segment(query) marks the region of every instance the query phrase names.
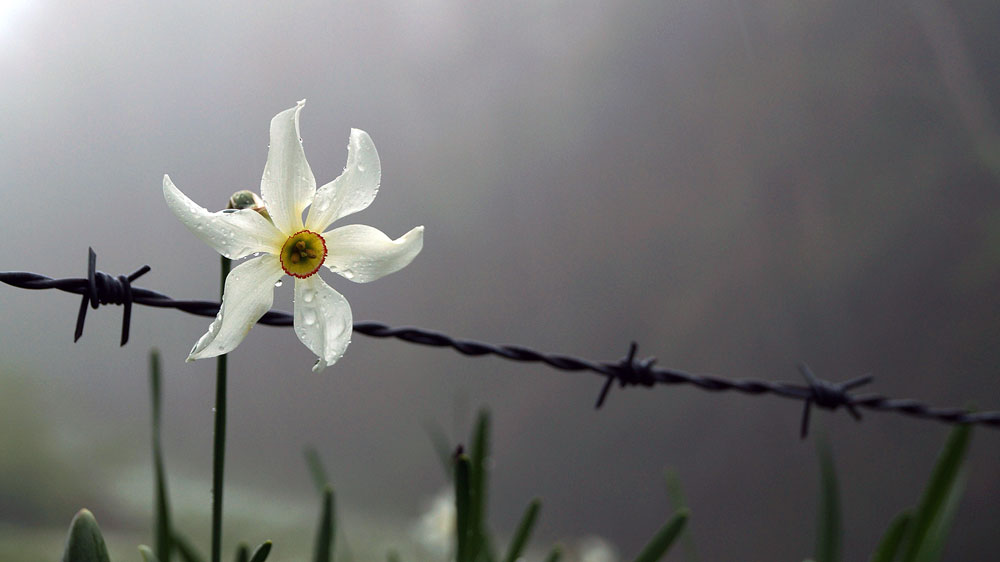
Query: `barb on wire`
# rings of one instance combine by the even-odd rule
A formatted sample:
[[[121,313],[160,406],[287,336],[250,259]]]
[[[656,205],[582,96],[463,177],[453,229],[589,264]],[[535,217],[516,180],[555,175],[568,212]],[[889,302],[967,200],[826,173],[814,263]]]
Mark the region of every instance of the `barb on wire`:
[[[373,322],[354,322],[354,332],[377,338],[393,338],[411,343],[435,347],[449,347],[467,356],[492,355],[518,362],[539,362],[563,371],[590,371],[606,377],[595,406],[602,407],[615,381],[620,387],[688,384],[707,391],[735,391],[751,395],[768,394],[804,402],[800,428],[801,438],[807,436],[812,405],[832,411],[842,407],[856,420],[861,421],[860,408],[896,413],[953,424],[974,424],[1000,428],[1000,411],[974,412],[959,408],[934,407],[912,399],[896,399],[877,394],[857,395],[854,390],[873,381],[871,374],[836,383],[819,378],[802,362],[798,368],[807,385],[749,379],[730,379],[655,367],[656,358],[637,358],[638,345],[633,341],[625,357],[615,362],[596,362],[571,356],[544,353],[520,346],[500,345],[456,339],[441,333],[413,327],[393,327]],[[103,304],[119,304],[124,306],[121,345],[128,342],[132,304],[175,309],[196,315],[214,317],[219,311],[220,303],[200,300],[175,300],[160,292],[130,286],[132,282],[150,270],[147,264],[129,275],[112,276],[96,270],[96,255],[91,248],[88,255],[88,274],[86,278],[55,279],[30,272],[0,272],[0,281],[24,289],[57,289],[82,296],[74,337],[75,342],[82,334],[87,305],[94,309]],[[269,311],[257,323],[278,326],[293,326],[293,315],[284,312]]]

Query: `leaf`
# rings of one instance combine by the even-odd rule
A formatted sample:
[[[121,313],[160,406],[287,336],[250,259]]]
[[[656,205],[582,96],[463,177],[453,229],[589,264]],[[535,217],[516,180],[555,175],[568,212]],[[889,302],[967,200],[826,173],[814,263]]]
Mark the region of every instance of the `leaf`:
[[[545,562],[558,562],[562,556],[562,547],[559,545],[555,545],[552,549],[547,557],[546,556]]]
[[[661,559],[668,551],[683,529],[689,516],[689,512],[686,510],[679,510],[654,536],[634,560],[636,562],[655,562]]]
[[[822,438],[817,441],[821,477],[820,481],[821,487],[820,502],[817,521],[817,536],[815,550],[815,561],[820,562],[839,562],[842,537],[841,510],[837,477],[831,449],[828,440]]]
[[[63,556],[62,562],[110,562],[106,545],[96,520],[91,512],[86,509],[81,509],[74,517],[71,523]]]
[[[932,524],[917,559],[918,562],[934,562],[940,560],[946,544],[946,540],[951,528],[952,523],[965,488],[965,470],[960,470],[959,474],[950,490],[939,515]]]
[[[184,562],[203,562],[204,558],[198,553],[187,539],[175,531],[173,535],[173,543]]]
[[[317,491],[322,494],[325,488],[330,482],[320,456],[314,447],[309,446],[304,451],[305,460]]]
[[[249,562],[265,562],[271,550],[272,546],[272,541],[265,541],[255,550],[250,558]]]
[[[479,413],[473,436],[470,461],[469,490],[469,527],[471,532],[469,538],[470,555],[477,559],[482,555],[486,555],[487,561],[491,558],[485,535],[485,515],[487,507],[488,461],[490,450],[490,415],[488,410],[482,409]]]
[[[472,562],[472,555],[469,542],[472,534],[470,526],[470,461],[467,455],[461,454],[454,459],[454,478],[456,509],[456,562]]]
[[[510,544],[506,555],[504,559],[505,562],[515,562],[521,555],[533,530],[535,524],[540,510],[541,504],[540,499],[534,499],[529,505],[521,519],[520,523]]]
[[[235,562],[249,562],[249,547],[244,543],[240,543],[237,548],[235,558]]]
[[[155,504],[154,508],[155,548],[156,559],[169,562],[173,550],[170,512],[166,478],[161,442],[161,369],[159,352],[155,349],[150,352],[151,421],[152,427],[152,451],[154,467]]]
[[[432,421],[428,421],[424,423],[425,430],[440,461],[447,478],[451,479],[452,473],[452,446],[445,432],[440,425]]]
[[[900,513],[891,521],[880,542],[870,562],[892,562],[895,558],[903,539],[908,525],[911,520],[911,514],[908,510]]]
[[[333,544],[335,529],[334,513],[333,508],[334,499],[332,486],[326,485],[323,491],[322,503],[320,519],[314,549],[314,562],[330,562],[333,558],[332,548]]]
[[[679,510],[688,508],[677,472],[673,470],[668,470],[665,474],[666,484],[668,496],[672,508],[675,512]],[[681,535],[681,540],[688,562],[697,562],[699,558],[690,525],[686,525]]]
[[[921,558],[923,551],[931,546],[928,541],[930,529],[939,522],[948,499],[954,493],[953,488],[958,485],[958,477],[971,435],[971,425],[959,425],[953,429],[939,457],[923,495],[906,533],[906,541],[902,561],[907,562],[915,562]]]
[[[149,547],[145,545],[139,545],[138,549],[142,557],[144,562],[159,562],[159,559],[157,557]]]

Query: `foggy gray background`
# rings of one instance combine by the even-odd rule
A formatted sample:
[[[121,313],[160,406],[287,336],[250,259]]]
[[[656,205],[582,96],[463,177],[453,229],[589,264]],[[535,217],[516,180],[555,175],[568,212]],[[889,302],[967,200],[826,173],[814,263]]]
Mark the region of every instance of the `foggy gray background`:
[[[1000,9],[992,2],[677,1],[371,2],[0,3],[0,192],[3,208],[0,269],[83,276],[88,245],[98,251],[98,269],[117,275],[148,263],[153,270],[136,284],[180,298],[211,299],[218,291],[218,257],[168,212],[159,189],[163,173],[204,207],[223,208],[232,191],[259,188],[270,117],[306,97],[300,123],[307,156],[321,185],[342,171],[350,127],[369,131],[382,158],[382,188],[373,206],[345,221],[373,225],[393,237],[425,224],[425,248],[409,268],[366,286],[324,275],[350,302],[356,318],[604,360],[619,358],[633,339],[662,365],[701,373],[796,381],[799,360],[833,381],[874,373],[871,391],[947,405],[1000,409],[1000,146],[993,109],[1000,99]],[[445,481],[423,425],[431,419],[463,441],[479,405],[491,407],[495,433],[492,526],[507,534],[532,496],[545,501],[535,545],[598,533],[629,559],[670,513],[662,472],[676,469],[692,510],[691,529],[703,560],[798,560],[812,555],[818,475],[814,443],[798,441],[799,404],[777,398],[705,393],[688,387],[614,390],[601,412],[592,409],[602,379],[356,335],[344,359],[318,376],[309,371],[314,359],[289,330],[257,326],[230,358],[228,484],[254,490],[272,506],[314,500],[300,451],[308,443],[320,448],[335,484],[347,539],[370,531],[378,544],[393,545],[399,529],[376,522],[412,519]],[[146,529],[105,498],[126,466],[148,474],[147,352],[159,347],[165,366],[165,446],[171,473],[189,474],[194,495],[208,512],[214,361],[183,362],[210,319],[137,306],[129,345],[117,347],[121,308],[92,310],[81,342],[71,343],[77,297],[0,287],[0,360],[6,394],[5,441],[26,448],[15,436],[42,433],[46,467],[4,466],[6,486],[40,494],[68,475],[90,482],[45,511],[6,509],[3,541],[18,541],[23,528],[56,527],[52,558],[75,508],[89,506],[108,529]],[[840,471],[847,560],[867,557],[893,514],[916,503],[948,427],[870,412],[859,426],[845,413],[815,412],[814,433],[828,433]],[[994,552],[1000,516],[1000,434],[984,428],[973,439],[965,496],[949,544],[954,559],[979,560]],[[279,545],[278,561],[305,556],[309,545]],[[291,311],[290,282],[276,292],[275,308]],[[266,521],[239,538],[258,542],[270,536]],[[152,493],[138,486],[141,510]],[[236,517],[236,491],[226,517]]]

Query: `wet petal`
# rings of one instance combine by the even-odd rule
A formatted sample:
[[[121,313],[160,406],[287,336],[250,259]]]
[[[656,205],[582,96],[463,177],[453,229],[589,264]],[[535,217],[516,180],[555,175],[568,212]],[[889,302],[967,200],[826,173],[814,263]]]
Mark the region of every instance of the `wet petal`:
[[[302,229],[302,212],[311,203],[316,192],[316,182],[305,156],[299,132],[299,114],[305,102],[299,101],[296,107],[281,112],[272,119],[270,127],[270,142],[267,161],[261,182],[261,195],[275,226],[284,233],[291,234]]]
[[[294,325],[295,332],[304,345],[319,357],[312,370],[318,372],[337,361],[344,353],[350,341],[353,326],[352,313],[348,303],[344,297],[328,285],[317,274],[307,278],[295,280]]]
[[[349,140],[347,164],[342,174],[332,181],[319,188],[309,212],[306,224],[307,229],[321,233],[335,220],[367,208],[375,198],[379,187],[381,170],[379,157],[370,136],[362,130],[352,129]]]
[[[323,234],[327,244],[328,254],[324,264],[331,270],[350,280],[360,283],[369,282],[396,271],[408,265],[422,249],[424,226],[418,226],[396,240],[392,240],[378,229],[364,225],[347,225]]]
[[[163,194],[169,208],[182,223],[196,236],[224,256],[231,259],[239,259],[256,252],[276,253],[280,248],[285,238],[270,222],[258,213],[252,210],[210,212],[197,204],[175,187],[169,177],[165,175],[163,181]]]
[[[276,256],[267,254],[243,263],[232,269],[226,279],[222,306],[219,313],[211,325],[207,333],[200,338],[190,353],[188,360],[192,360],[216,356],[227,353],[236,348],[259,318],[270,309],[273,301],[274,283],[284,275]]]

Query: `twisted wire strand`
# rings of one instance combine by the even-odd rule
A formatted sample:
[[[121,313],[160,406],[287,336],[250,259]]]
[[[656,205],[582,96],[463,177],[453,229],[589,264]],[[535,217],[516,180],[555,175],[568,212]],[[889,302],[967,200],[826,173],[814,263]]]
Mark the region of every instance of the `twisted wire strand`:
[[[917,400],[892,398],[877,394],[856,395],[853,390],[875,380],[870,374],[839,383],[817,378],[805,364],[799,364],[799,370],[807,384],[749,379],[734,379],[655,367],[655,358],[637,358],[637,343],[631,343],[628,353],[617,361],[598,362],[567,355],[544,353],[518,345],[498,345],[471,340],[457,339],[442,333],[414,327],[392,327],[378,322],[354,322],[353,331],[375,338],[391,338],[410,343],[434,347],[449,347],[462,354],[472,357],[491,355],[518,362],[541,363],[555,369],[572,372],[591,371],[606,378],[595,405],[598,409],[603,405],[614,382],[623,388],[631,386],[688,385],[711,392],[733,391],[751,395],[769,394],[802,401],[804,405],[800,427],[801,438],[807,437],[812,406],[834,411],[842,407],[857,420],[861,420],[860,409],[894,413],[951,424],[974,424],[1000,429],[1000,411],[974,412],[959,408],[931,406]],[[215,317],[221,306],[219,302],[199,300],[176,300],[160,292],[131,286],[131,282],[151,270],[147,264],[129,275],[112,276],[96,270],[96,255],[91,248],[88,255],[88,277],[56,279],[30,272],[0,272],[0,281],[15,287],[34,290],[55,289],[83,296],[76,323],[74,342],[81,336],[88,305],[95,310],[99,305],[118,304],[124,306],[121,345],[128,342],[131,305],[138,304],[161,308],[171,308],[199,316]],[[275,326],[293,326],[293,315],[280,311],[268,311],[257,323]]]

